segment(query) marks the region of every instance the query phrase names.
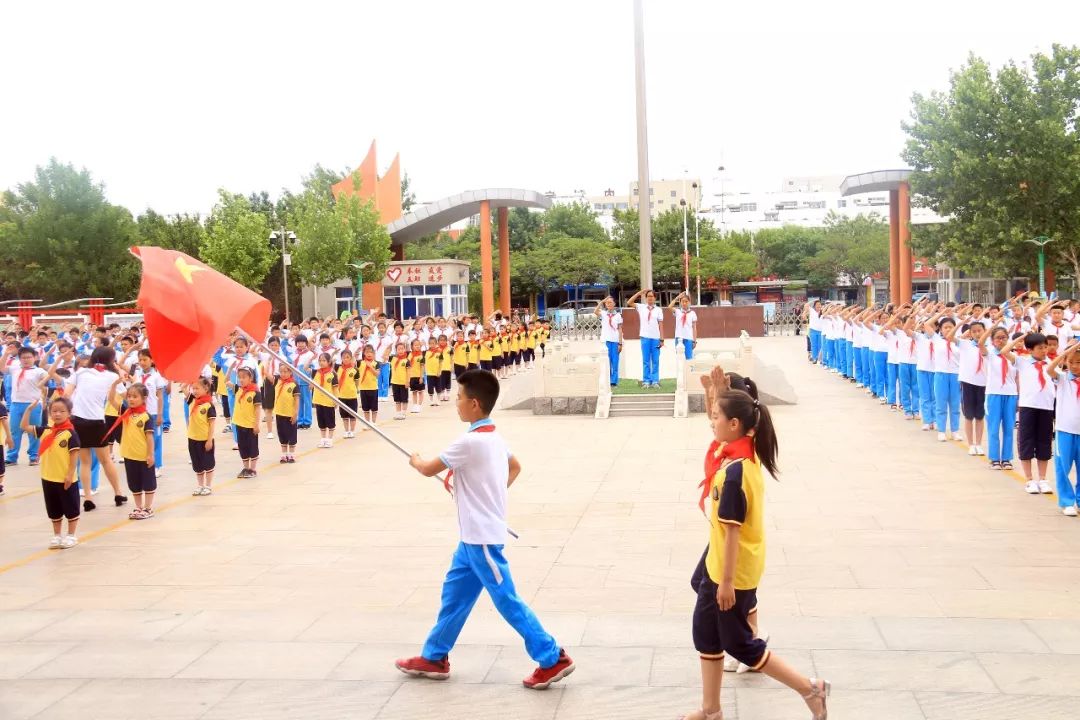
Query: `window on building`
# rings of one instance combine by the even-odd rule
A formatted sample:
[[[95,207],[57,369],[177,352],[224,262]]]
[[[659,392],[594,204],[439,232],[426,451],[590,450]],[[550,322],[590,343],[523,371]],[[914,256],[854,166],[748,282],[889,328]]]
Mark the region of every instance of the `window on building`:
[[[654,195],[655,188],[651,187],[649,189],[649,194],[650,196]]]
[[[594,203],[592,208],[596,211],[599,211],[603,209],[603,203]]]
[[[922,272],[924,268],[924,266],[922,262],[915,261],[914,266],[914,271],[917,272]]]
[[[757,212],[757,203],[742,203],[739,207],[740,211],[747,212]]]
[[[623,210],[629,209],[628,208],[628,203],[623,203],[621,202],[616,204],[616,209]]]
[[[651,202],[650,203],[650,209],[653,209],[655,207],[655,203]]]
[[[399,286],[385,286],[383,289],[383,293],[385,297],[399,297],[401,294],[401,290]]]
[[[665,201],[662,199],[661,199],[657,201],[660,204],[664,204]]]
[[[638,188],[635,187],[633,190],[633,195],[636,196],[640,193],[638,193]]]
[[[336,315],[340,316],[342,312],[348,311],[352,312],[355,293],[354,288],[350,287],[335,287],[336,303]]]
[[[841,199],[837,201],[837,207],[840,208],[846,208],[847,204],[847,202],[845,199]]]
[[[670,193],[670,197],[674,198],[675,196],[676,198],[676,192],[675,190],[671,190]]]

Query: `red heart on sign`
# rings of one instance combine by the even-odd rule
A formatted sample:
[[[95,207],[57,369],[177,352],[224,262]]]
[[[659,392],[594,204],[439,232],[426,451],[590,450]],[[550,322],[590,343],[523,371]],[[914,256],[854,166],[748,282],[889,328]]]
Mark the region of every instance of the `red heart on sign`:
[[[386,273],[387,278],[394,282],[398,280],[401,275],[402,271],[400,267],[392,267],[387,270]]]

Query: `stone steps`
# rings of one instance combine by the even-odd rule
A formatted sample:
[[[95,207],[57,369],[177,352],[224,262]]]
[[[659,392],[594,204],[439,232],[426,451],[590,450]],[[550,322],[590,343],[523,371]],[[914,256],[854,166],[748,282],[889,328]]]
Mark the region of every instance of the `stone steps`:
[[[612,395],[609,417],[656,416],[673,417],[675,408],[675,394]]]

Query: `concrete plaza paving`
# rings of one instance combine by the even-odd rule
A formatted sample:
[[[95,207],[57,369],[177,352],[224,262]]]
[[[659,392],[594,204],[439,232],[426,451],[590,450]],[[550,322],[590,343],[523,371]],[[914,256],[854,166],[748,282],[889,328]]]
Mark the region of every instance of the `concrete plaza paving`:
[[[8,497],[0,500],[0,712],[2,720],[363,718],[671,719],[699,704],[698,660],[689,640],[690,574],[706,540],[706,526],[695,504],[708,428],[703,417],[594,420],[503,412],[494,419],[525,466],[511,493],[511,524],[522,536],[506,549],[521,593],[579,664],[576,674],[546,693],[526,691],[519,682],[533,667],[516,637],[483,596],[451,657],[454,677],[444,683],[407,679],[392,667],[394,657],[417,653],[438,606],[440,583],[457,536],[453,508],[438,485],[411,472],[402,456],[369,434],[327,450],[311,450],[314,432],[301,436],[302,457],[291,467],[268,462],[258,480],[232,480],[239,462],[222,443],[216,494],[193,499],[180,424],[170,436],[157,518],[129,523],[125,511],[105,506],[85,516],[77,549],[42,552],[49,536],[37,478],[25,465],[8,471]],[[953,443],[938,443],[839,380],[807,365],[797,337],[757,340],[754,352],[770,363],[786,359],[802,402],[773,409],[779,429],[782,476],[768,485],[769,564],[759,597],[772,648],[809,673],[833,680],[832,718],[896,720],[1074,718],[1080,697],[1080,520],[1062,517],[1048,498],[1025,496],[1014,478],[991,472]],[[725,717],[764,720],[810,717],[799,698],[761,675],[725,677]],[[401,423],[383,422],[396,439],[430,456],[462,430],[446,406]],[[275,447],[263,440],[265,460],[276,460]]]

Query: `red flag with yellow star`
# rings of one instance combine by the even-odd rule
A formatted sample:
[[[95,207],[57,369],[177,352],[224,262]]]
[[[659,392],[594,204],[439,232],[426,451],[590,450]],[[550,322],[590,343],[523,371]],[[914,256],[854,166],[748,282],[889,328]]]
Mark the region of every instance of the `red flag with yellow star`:
[[[236,327],[259,340],[266,334],[271,308],[270,301],[215,270],[181,252],[152,246],[131,247],[131,252],[142,261],[142,279],[137,302],[142,309],[151,350],[158,370],[165,377],[178,382],[191,382],[198,378],[204,366]]]

